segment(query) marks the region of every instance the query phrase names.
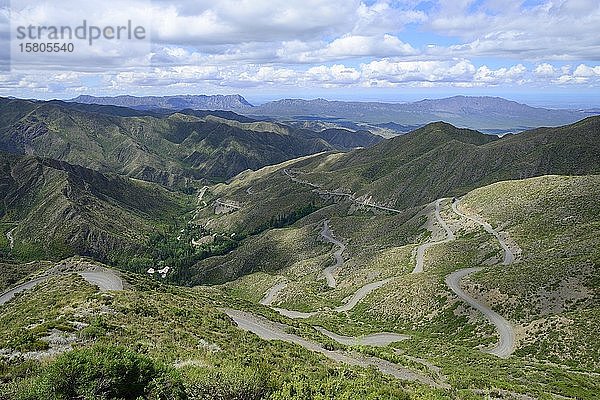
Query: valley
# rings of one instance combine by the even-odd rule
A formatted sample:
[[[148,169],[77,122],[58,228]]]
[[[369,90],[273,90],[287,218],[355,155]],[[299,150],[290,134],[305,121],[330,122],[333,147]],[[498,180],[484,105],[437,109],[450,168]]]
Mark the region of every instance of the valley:
[[[295,137],[300,134],[277,124],[181,114],[118,116],[113,108],[96,110],[94,124],[105,118],[112,128],[93,130],[97,136],[113,131],[137,140],[135,160],[158,166],[146,154],[176,163],[156,175],[140,174],[123,162],[116,170],[106,149],[54,158],[59,153],[35,151],[26,156],[18,151],[0,152],[2,294],[0,298],[0,393],[9,397],[38,399],[53,386],[48,377],[65,370],[60,363],[103,363],[108,354],[137,354],[138,362],[150,362],[158,386],[152,389],[176,399],[183,392],[203,399],[218,391],[226,399],[307,399],[334,391],[329,398],[460,399],[491,398],[592,398],[600,389],[596,378],[600,368],[595,330],[598,320],[600,166],[597,116],[558,128],[541,128],[499,138],[437,122],[403,135],[355,149],[339,148],[313,134],[302,134],[321,145],[232,171],[225,179],[204,179],[179,158],[177,146],[155,147],[157,130],[189,141],[210,123],[224,135]],[[29,116],[5,117],[11,126],[42,111],[83,118],[88,106],[29,104]],[[78,145],[60,133],[73,130],[65,126],[42,134]],[[270,152],[259,142],[248,141],[248,154]],[[5,150],[16,150],[21,142],[8,134],[4,136]],[[125,129],[135,122],[144,135]]]

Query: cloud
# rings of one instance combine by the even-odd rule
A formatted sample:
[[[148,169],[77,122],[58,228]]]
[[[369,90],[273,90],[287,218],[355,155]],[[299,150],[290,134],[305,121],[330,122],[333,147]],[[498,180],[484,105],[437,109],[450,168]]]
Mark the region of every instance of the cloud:
[[[509,68],[501,68],[494,70],[491,69],[486,66],[480,66],[474,76],[474,84],[481,83],[489,85],[495,85],[511,83],[516,83],[520,85],[526,82],[524,78],[527,70],[522,64],[518,64]]]
[[[0,75],[0,93],[15,95],[34,91],[62,94],[88,90],[98,92],[229,92],[244,88],[284,88],[291,91],[295,88],[440,86],[455,87],[502,87],[524,86],[537,89],[555,86],[594,87],[599,86],[600,35],[596,34],[600,21],[600,3],[595,0],[542,0],[538,2],[508,2],[500,0],[232,0],[121,0],[118,7],[65,0],[60,7],[50,0],[14,0],[13,4],[33,4],[26,11],[14,14],[24,22],[62,24],[80,23],[83,16],[98,24],[110,24],[126,19],[147,21],[153,40],[151,49],[137,52],[126,46],[116,46],[106,43],[85,47],[61,61],[38,58],[36,63],[17,65],[13,72]],[[6,10],[0,7],[0,54],[5,54],[9,27],[6,18]],[[92,61],[102,55],[110,55],[100,63]]]
[[[552,77],[556,75],[557,73],[557,69],[553,66],[550,64],[546,63],[542,63],[542,64],[537,65],[534,71],[534,74],[539,77]]]
[[[466,42],[453,45],[447,49],[456,55],[471,56],[480,55],[518,58],[522,60],[600,60],[600,35],[596,34],[600,22],[600,3],[595,0],[568,0],[544,1],[532,7],[525,7],[519,2],[482,1],[478,7],[473,7],[473,1],[445,1],[441,1],[437,11],[433,13],[426,24],[428,28],[441,35],[458,37]]]
[[[371,84],[394,84],[412,82],[457,82],[470,80],[475,72],[475,68],[471,62],[467,60],[449,61],[395,61],[384,59],[383,60],[373,61],[362,66],[363,78]]]

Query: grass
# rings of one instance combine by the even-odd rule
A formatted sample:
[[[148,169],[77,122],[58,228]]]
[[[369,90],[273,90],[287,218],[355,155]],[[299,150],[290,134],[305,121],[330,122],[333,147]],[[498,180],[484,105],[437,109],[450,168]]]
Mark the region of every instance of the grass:
[[[16,339],[31,336],[42,338],[52,329],[75,331],[78,339],[73,345],[75,349],[94,351],[95,346],[123,348],[175,372],[184,386],[189,398],[208,398],[208,393],[226,393],[233,398],[247,392],[246,398],[284,398],[292,391],[292,398],[309,398],[310,394],[338,398],[340,393],[360,397],[363,392],[375,399],[391,398],[398,399],[419,398],[416,393],[426,393],[439,399],[433,390],[389,378],[371,370],[335,364],[322,357],[297,346],[275,341],[263,341],[254,335],[237,329],[227,317],[215,307],[224,303],[233,304],[216,289],[206,288],[191,289],[166,286],[150,280],[131,277],[131,283],[136,290],[110,293],[99,293],[75,274],[61,279],[53,278],[40,285],[36,290],[27,292],[3,307],[0,324],[1,334],[3,348],[10,348]],[[50,363],[31,361],[29,370],[16,373],[23,363],[5,360],[1,365],[3,376],[0,393],[9,394],[19,393],[34,382],[43,382],[51,367],[65,361],[60,358]],[[74,322],[88,326],[77,332]],[[74,354],[67,358],[79,357]]]

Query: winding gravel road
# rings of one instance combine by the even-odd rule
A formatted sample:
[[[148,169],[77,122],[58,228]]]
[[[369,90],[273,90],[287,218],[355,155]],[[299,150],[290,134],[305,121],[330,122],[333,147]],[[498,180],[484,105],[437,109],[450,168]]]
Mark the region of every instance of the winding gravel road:
[[[440,241],[431,242],[425,243],[419,246],[417,250],[415,269],[411,272],[414,274],[423,272],[424,259],[425,251],[431,247],[440,244],[449,242],[455,239],[455,236],[446,223],[441,217],[440,212],[441,206],[441,202],[445,199],[438,199],[435,203],[435,218],[446,233],[446,238]]]
[[[469,268],[456,271],[446,277],[446,283],[451,290],[460,297],[464,301],[484,314],[488,319],[496,328],[499,334],[499,343],[494,347],[484,351],[502,358],[507,358],[514,352],[515,346],[515,332],[511,323],[484,304],[471,297],[460,287],[460,283],[463,278],[482,269],[483,268]],[[508,265],[514,262],[515,258],[512,252],[506,242],[498,232],[492,228],[490,224],[478,218],[467,215],[458,210],[458,206],[459,200],[453,201],[452,208],[456,214],[475,222],[482,226],[486,231],[494,236],[499,242],[504,251],[503,264]]]
[[[326,278],[328,286],[332,288],[336,288],[336,281],[333,275],[343,264],[343,259],[342,254],[346,247],[342,242],[336,239],[333,235],[329,226],[329,220],[325,220],[323,226],[321,233],[321,235],[326,241],[338,246],[338,250],[333,253],[335,260],[335,264],[324,269],[324,274]]]
[[[350,365],[364,367],[368,367],[373,366],[383,373],[402,380],[417,381],[435,387],[443,387],[429,377],[417,373],[388,361],[375,357],[370,357],[359,354],[339,351],[333,351],[324,349],[320,344],[286,332],[287,326],[282,324],[276,323],[265,318],[242,311],[230,309],[222,309],[236,324],[239,328],[253,333],[265,340],[280,340],[285,342],[297,344],[307,349],[321,354],[337,362],[341,362]]]
[[[283,172],[287,176],[294,182],[312,187],[314,192],[320,195],[326,195],[342,197],[346,197],[357,205],[369,207],[385,211],[396,213],[400,213],[403,211],[389,207],[383,206],[370,202],[366,200],[360,200],[356,198],[353,194],[344,192],[323,190],[320,186],[312,183],[308,181],[302,180],[296,177],[291,173],[289,169],[284,169]]]
[[[14,227],[14,228],[7,232],[6,235],[7,238],[9,242],[9,246],[10,250],[12,250],[14,246],[14,240],[13,233],[17,228],[18,227]]]
[[[259,303],[266,306],[271,306],[277,297],[281,290],[282,290],[287,286],[287,282],[284,280],[277,283],[268,290],[263,298]]]
[[[344,312],[352,310],[356,305],[372,292],[388,283],[393,278],[389,278],[384,280],[379,281],[368,284],[358,289],[344,304],[333,309],[334,312]],[[282,315],[294,319],[305,319],[319,314],[319,311],[309,312],[304,312],[273,307],[273,309]],[[280,284],[276,284],[267,291],[267,294],[263,300],[267,299],[269,294],[275,291],[279,292],[282,289],[277,290]],[[265,304],[262,300],[260,304],[267,305],[271,304]]]
[[[390,278],[383,280],[379,281],[368,284],[358,289],[350,298],[346,303],[341,306],[335,308],[334,311],[339,312],[343,312],[352,310],[356,305],[372,292],[388,283],[392,279]]]
[[[515,257],[508,244],[504,238],[497,231],[492,228],[490,224],[474,216],[470,216],[462,212],[458,209],[458,205],[461,200],[453,201],[452,206],[453,211],[460,216],[470,220],[482,226],[485,231],[493,235],[498,241],[502,248],[504,252],[503,265],[509,265],[515,261]]]
[[[496,328],[500,337],[498,344],[494,347],[484,351],[502,358],[510,356],[514,350],[515,335],[514,328],[507,320],[484,304],[469,296],[461,287],[460,282],[464,277],[481,270],[481,267],[477,267],[458,270],[447,276],[445,281],[449,288],[455,293],[464,301],[485,315],[488,319]]]
[[[95,270],[76,272],[79,275],[89,283],[98,286],[101,291],[105,291],[114,290],[118,291],[123,290],[123,283],[121,278],[111,271],[107,269],[103,269],[101,270]],[[27,282],[17,286],[5,292],[0,295],[0,306],[11,300],[15,295],[26,290],[34,288],[38,284],[53,276],[65,275],[69,273],[62,273],[60,274],[54,274],[33,279]]]

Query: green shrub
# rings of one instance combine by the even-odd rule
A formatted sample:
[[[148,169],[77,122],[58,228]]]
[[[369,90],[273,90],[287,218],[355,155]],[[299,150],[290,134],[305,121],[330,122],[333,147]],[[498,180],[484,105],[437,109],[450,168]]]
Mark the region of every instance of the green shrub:
[[[217,368],[199,368],[189,372],[186,378],[187,383],[187,393],[190,400],[255,400],[264,399],[270,390],[266,373],[261,372],[259,368],[247,368],[235,366],[223,365]]]
[[[150,358],[121,347],[98,345],[90,348],[71,351],[60,356],[53,362],[43,369],[39,375],[23,382],[19,390],[19,398],[23,400],[32,400],[51,399],[55,400],[78,399],[162,399],[166,400],[177,399],[186,399],[182,383],[173,371],[155,362]]]

